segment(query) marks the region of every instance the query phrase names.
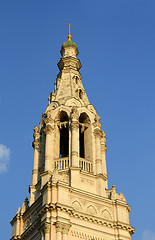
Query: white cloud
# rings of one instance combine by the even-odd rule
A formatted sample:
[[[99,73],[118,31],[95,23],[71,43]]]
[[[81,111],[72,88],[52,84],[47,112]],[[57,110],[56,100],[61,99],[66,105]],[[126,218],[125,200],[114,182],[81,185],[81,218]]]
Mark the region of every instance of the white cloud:
[[[7,171],[10,159],[10,149],[5,146],[6,145],[0,144],[0,173],[6,172]]]
[[[147,231],[147,230],[143,232],[143,236],[142,240],[155,240],[155,233],[154,233],[150,231]]]

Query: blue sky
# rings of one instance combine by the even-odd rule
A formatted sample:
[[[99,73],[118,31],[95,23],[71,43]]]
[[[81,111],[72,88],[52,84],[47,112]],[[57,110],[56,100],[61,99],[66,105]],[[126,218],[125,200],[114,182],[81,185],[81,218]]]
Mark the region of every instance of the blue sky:
[[[101,118],[102,128],[107,134],[107,160],[109,187],[114,183],[118,192],[123,192],[132,210],[130,214],[130,223],[134,226],[136,231],[132,240],[155,240],[155,189],[154,185],[155,181],[155,93],[155,13],[155,0],[126,0],[66,1],[16,0],[6,0],[0,2],[0,109],[1,113],[0,136],[0,177],[1,199],[0,210],[1,214],[0,223],[1,228],[0,235],[3,240],[11,238],[11,230],[10,221],[24,201],[25,197],[29,196],[28,187],[31,183],[31,178],[33,158],[33,150],[31,146],[33,139],[33,127],[39,123],[48,103],[48,96],[54,87],[54,82],[58,73],[57,63],[60,57],[60,49],[63,42],[67,40],[67,29],[64,25],[70,23],[75,27],[72,33],[72,39],[78,45],[80,58],[82,65],[81,73],[83,77],[82,81],[90,101],[95,107]]]

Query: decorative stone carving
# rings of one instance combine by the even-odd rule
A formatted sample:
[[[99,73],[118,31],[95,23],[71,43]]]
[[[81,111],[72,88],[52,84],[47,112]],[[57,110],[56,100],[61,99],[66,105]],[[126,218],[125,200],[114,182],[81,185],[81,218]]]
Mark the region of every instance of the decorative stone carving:
[[[73,202],[72,205],[73,208],[78,211],[82,211],[82,207],[80,203],[76,200],[76,201]]]
[[[90,111],[91,113],[96,114],[96,111],[93,105],[89,104],[87,107]]]
[[[50,103],[50,109],[52,110],[56,109],[59,105],[59,103],[55,101],[54,101]]]
[[[51,113],[49,112],[43,114],[43,119],[46,124],[51,123],[49,124],[54,123],[54,121],[52,117],[51,118]]]
[[[31,225],[32,225],[34,221],[38,218],[38,214],[37,211],[35,211],[31,213],[27,218],[24,223],[24,229],[26,229]]]
[[[112,218],[110,212],[106,209],[102,211],[101,215],[104,219],[111,220]]]
[[[34,222],[38,217],[37,211],[34,211],[32,215],[32,222]]]
[[[33,130],[34,130],[34,135],[33,133],[34,140],[38,140],[40,136],[39,130],[40,131],[38,126],[35,126]]]
[[[70,227],[70,225],[64,224],[63,223],[62,233],[64,234],[68,234]]]
[[[45,234],[50,232],[50,223],[45,223],[44,226],[44,230]]]
[[[101,128],[101,123],[98,121],[100,121],[100,117],[96,114],[94,120],[95,122],[93,124],[95,128]]]
[[[50,125],[47,125],[43,130],[46,135],[51,135],[53,133],[54,129],[55,128]]]
[[[95,129],[94,130],[94,134],[95,138],[101,138],[101,130],[97,128]]]
[[[72,109],[71,116],[71,120],[76,119],[74,120],[78,120],[79,116],[78,110],[76,106],[73,106]]]
[[[104,144],[105,146],[106,142],[106,133],[103,131],[102,130],[101,141],[102,139],[101,144]]]
[[[84,178],[81,178],[81,182],[86,183],[90,185],[94,185],[94,181]]]
[[[24,229],[27,229],[31,224],[31,216],[30,216],[25,220]]]
[[[61,222],[56,222],[56,232],[60,232],[66,234],[68,234],[68,232],[71,226],[70,224],[66,224]]]
[[[74,98],[70,98],[72,99],[67,100],[65,104],[67,106],[74,107],[72,106],[81,107],[81,102],[78,100]]]
[[[35,149],[39,149],[39,141],[34,141],[32,144],[33,148]]]
[[[97,212],[95,208],[91,205],[87,207],[87,212],[92,215],[97,215]]]
[[[106,135],[104,131],[102,131],[101,138],[101,150],[105,152],[107,151],[106,142],[106,136],[105,138]]]
[[[62,232],[62,224],[60,222],[56,222],[56,232]]]

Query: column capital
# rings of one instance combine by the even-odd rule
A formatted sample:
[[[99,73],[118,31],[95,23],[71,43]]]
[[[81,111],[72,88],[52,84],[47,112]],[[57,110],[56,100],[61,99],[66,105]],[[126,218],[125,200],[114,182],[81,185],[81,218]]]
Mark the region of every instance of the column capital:
[[[50,232],[50,223],[48,222],[46,222],[40,226],[38,230],[41,234],[41,236],[44,236],[44,232],[46,234]]]
[[[71,226],[66,224],[64,226],[63,224],[62,233],[64,234],[68,234],[69,230]]]
[[[101,150],[105,152],[107,151],[107,147],[106,146],[101,144]]]
[[[71,122],[71,129],[74,130],[78,130],[79,128],[79,122],[77,121],[73,121],[75,122]]]
[[[56,232],[60,232],[66,234],[68,234],[69,230],[71,226],[70,224],[60,222],[56,222]]]
[[[56,232],[62,232],[62,223],[58,222],[56,222]]]
[[[100,129],[99,128],[95,128],[97,129],[94,129],[94,134],[95,138],[101,138],[101,134],[102,134]]]
[[[50,223],[47,223],[47,221],[44,225],[44,231],[45,233],[49,233],[50,231]]]
[[[43,130],[46,135],[51,135],[53,133],[54,129],[54,127],[52,127],[52,126],[48,124],[48,126],[47,124]]]

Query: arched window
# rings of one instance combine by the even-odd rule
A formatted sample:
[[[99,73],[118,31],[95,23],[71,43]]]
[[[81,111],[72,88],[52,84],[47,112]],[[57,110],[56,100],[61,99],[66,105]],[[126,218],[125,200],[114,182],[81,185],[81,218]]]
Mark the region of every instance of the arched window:
[[[90,120],[87,114],[86,113],[82,113],[79,118],[79,154],[81,158],[84,158],[89,159],[90,157],[90,145],[89,147],[90,139],[90,135],[89,137],[90,133],[89,128]]]
[[[61,110],[60,117],[60,158],[67,157],[69,154],[69,133],[68,120],[68,116],[66,112],[62,111]]]

